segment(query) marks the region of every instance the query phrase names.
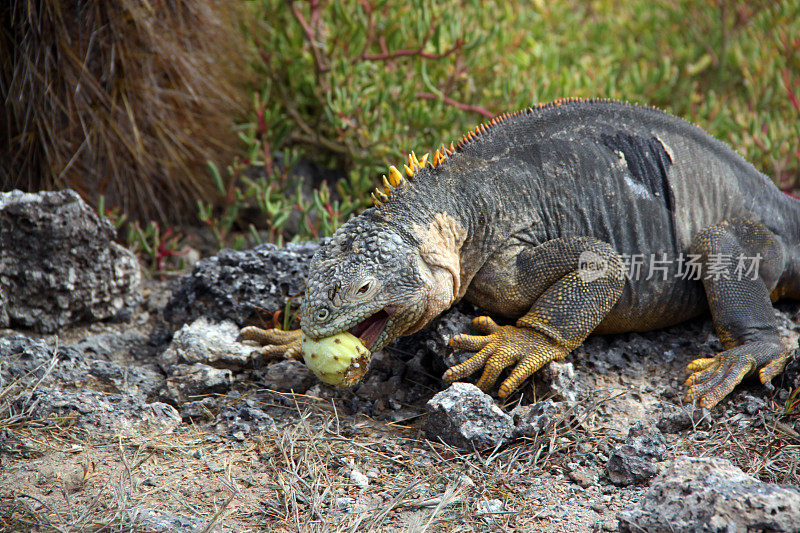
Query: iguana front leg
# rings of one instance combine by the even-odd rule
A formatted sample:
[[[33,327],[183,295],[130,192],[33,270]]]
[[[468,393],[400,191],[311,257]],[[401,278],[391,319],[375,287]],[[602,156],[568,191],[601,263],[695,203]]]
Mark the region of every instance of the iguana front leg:
[[[264,356],[272,358],[282,356],[287,359],[302,360],[301,341],[302,332],[300,329],[294,330],[264,329],[253,326],[247,326],[241,330],[241,338],[244,340],[251,340],[257,342],[262,345],[261,352]]]
[[[448,370],[443,378],[450,382],[462,379],[482,367],[484,371],[476,385],[485,391],[491,388],[503,370],[513,364],[517,365],[499,389],[499,396],[505,397],[518,387],[524,380],[549,361],[563,359],[568,353],[581,344],[612,308],[621,296],[625,281],[623,264],[618,254],[605,242],[583,237],[566,240],[562,239],[550,241],[531,250],[524,250],[516,263],[517,288],[498,288],[515,292],[517,297],[528,297],[535,302],[527,313],[518,320],[514,326],[499,326],[487,317],[479,317],[473,323],[485,336],[457,335],[449,343],[456,348],[477,352],[471,359]]]

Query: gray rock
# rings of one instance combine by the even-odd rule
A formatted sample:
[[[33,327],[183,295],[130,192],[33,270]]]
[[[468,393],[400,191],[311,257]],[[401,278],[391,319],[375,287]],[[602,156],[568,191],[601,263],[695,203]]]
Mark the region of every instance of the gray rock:
[[[703,409],[695,409],[691,406],[679,406],[666,402],[661,403],[662,414],[655,426],[664,433],[677,433],[683,430],[691,428],[700,423],[703,418]]]
[[[243,344],[236,340],[239,334],[239,329],[236,324],[228,320],[216,323],[201,317],[190,324],[185,325],[175,333],[171,342],[158,358],[159,364],[165,372],[170,372],[174,365],[182,363],[201,363],[209,365],[239,368],[253,365],[260,354],[257,348]]]
[[[571,402],[577,401],[578,395],[578,388],[573,364],[568,362],[551,361],[543,370],[543,374],[544,380],[548,383],[549,391],[555,399]]]
[[[164,375],[147,365],[123,365],[103,360],[90,360],[89,365],[89,373],[105,386],[107,392],[130,394],[139,394],[148,398],[154,398],[164,383]]]
[[[308,264],[313,254],[321,244],[309,241],[289,244],[281,248],[268,243],[242,252],[224,249],[215,256],[200,261],[189,274],[180,279],[164,311],[165,318],[176,327],[193,321],[202,316],[218,321],[230,319],[240,326],[253,324],[260,325],[275,311],[284,309],[287,299],[301,295],[305,288]],[[301,297],[292,300],[295,310],[299,305]]]
[[[666,451],[666,443],[664,437],[658,429],[648,427],[640,422],[633,426],[630,430],[625,444],[618,446],[611,452],[606,468],[606,472],[610,480],[616,485],[625,486],[646,481],[658,473],[658,467],[656,463],[662,460]]]
[[[165,533],[180,532],[191,533],[202,530],[206,523],[202,518],[196,517],[179,515],[160,510],[143,508],[138,508],[131,511],[131,524],[137,530],[150,531],[156,533]]]
[[[19,191],[0,193],[0,319],[0,327],[30,328],[40,332],[55,332],[76,323],[126,317],[138,303],[141,278],[140,266],[132,253],[113,241],[116,231],[107,219],[99,217],[73,190],[57,192],[25,193]]]
[[[752,416],[758,414],[758,412],[764,409],[768,408],[767,402],[762,398],[753,396],[747,393],[744,397],[745,405],[743,406],[745,413]]]
[[[515,425],[515,437],[522,437],[535,438],[539,435],[548,432],[558,420],[570,409],[573,404],[569,402],[556,402],[551,399],[523,406],[517,406],[510,412]]]
[[[148,336],[133,330],[129,330],[118,333],[109,332],[91,335],[71,345],[89,358],[94,359],[117,360],[133,358],[140,360],[148,359],[153,357],[157,354],[148,342]]]
[[[0,459],[3,455],[14,456],[18,456],[28,458],[37,457],[43,455],[41,451],[37,449],[35,445],[24,435],[15,433],[11,428],[0,429]]]
[[[132,394],[140,394],[146,397],[153,397],[163,384],[164,378],[155,368],[147,364],[137,365],[122,365],[103,359],[91,359],[88,355],[106,356],[108,354],[88,351],[94,344],[87,339],[72,345],[59,346],[56,341],[53,345],[41,339],[32,339],[19,334],[0,338],[0,388],[14,379],[20,379],[23,385],[31,385],[36,382],[44,386],[50,386],[67,384],[72,387],[77,387],[99,383],[106,392]]]
[[[186,402],[181,405],[180,412],[182,418],[195,420],[197,422],[216,418],[215,413],[218,405],[218,401],[216,397],[209,396],[199,400]]]
[[[223,408],[217,418],[217,427],[225,430],[235,438],[242,441],[247,436],[260,433],[270,428],[276,427],[275,422],[271,416],[257,406],[256,402],[249,399],[235,405]]]
[[[488,515],[501,514],[505,511],[505,507],[503,501],[498,499],[494,499],[488,500],[484,498],[480,500],[476,503],[476,515]]]
[[[20,379],[22,384],[29,385],[38,382],[42,385],[47,386],[57,383],[68,383],[76,385],[87,380],[89,375],[89,364],[81,352],[70,346],[52,347],[44,340],[28,338],[22,335],[12,335],[0,338],[0,387],[3,387],[15,379]]]
[[[190,397],[194,397],[227,392],[233,383],[233,375],[230,369],[220,369],[200,363],[195,363],[190,365],[180,364],[174,366],[171,374],[167,379],[161,395],[164,399],[180,405],[187,401]]]
[[[439,440],[456,447],[467,449],[484,449],[508,442],[513,434],[513,422],[511,417],[505,413],[495,404],[490,396],[482,392],[475,385],[464,383],[455,383],[447,389],[437,394],[427,403],[428,413],[425,430],[427,438],[431,440]]]
[[[67,420],[79,426],[92,428],[111,433],[118,433],[129,436],[154,433],[169,433],[182,422],[178,412],[171,406],[159,402],[147,403],[141,396],[110,394],[87,389],[75,391],[46,388],[39,388],[23,395],[14,402],[15,408],[27,414],[27,419],[50,421],[55,424],[62,423]]]
[[[800,487],[764,483],[746,474],[726,460],[718,458],[679,457],[667,466],[655,480],[636,507],[618,513],[620,532],[679,533],[699,532],[740,533],[753,531],[796,532],[800,523]]]
[[[593,466],[584,466],[576,465],[567,471],[568,478],[578,485],[583,488],[588,488],[598,483],[599,479],[599,473]]]
[[[265,367],[253,373],[254,378],[259,380],[260,385],[264,388],[281,392],[287,392],[304,393],[317,382],[317,379],[308,367],[304,364],[298,361],[292,360],[284,360],[269,364]]]

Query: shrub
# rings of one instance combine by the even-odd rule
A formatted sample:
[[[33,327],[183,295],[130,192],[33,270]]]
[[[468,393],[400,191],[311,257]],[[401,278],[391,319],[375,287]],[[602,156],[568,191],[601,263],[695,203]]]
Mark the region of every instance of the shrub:
[[[195,199],[215,199],[216,189],[205,169],[207,159],[229,161],[239,146],[233,130],[235,109],[246,99],[243,84],[247,78],[246,47],[237,23],[237,14],[225,0],[70,0],[55,2],[47,0],[9,0],[0,7],[0,155],[0,186],[33,190],[72,187],[94,206],[102,194],[109,203],[140,219],[179,220],[194,217]]]

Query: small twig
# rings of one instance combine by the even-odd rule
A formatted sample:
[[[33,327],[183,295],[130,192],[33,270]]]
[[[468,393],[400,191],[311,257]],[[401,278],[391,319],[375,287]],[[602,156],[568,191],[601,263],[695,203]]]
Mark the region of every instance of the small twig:
[[[427,59],[442,59],[460,50],[463,46],[463,40],[457,39],[453,46],[444,52],[440,53],[425,52],[423,49],[426,43],[424,39],[422,44],[419,48],[411,49],[403,49],[392,51],[384,51],[378,54],[363,54],[353,60],[354,63],[360,60],[371,61],[387,61],[406,56],[418,56]]]
[[[444,95],[440,96],[429,92],[416,92],[416,97],[423,99],[436,100],[440,100],[463,111],[474,112],[489,118],[493,118],[495,114],[488,110],[480,106],[475,106],[462,103]]]
[[[211,520],[204,529],[198,533],[209,533],[217,522],[222,514],[226,509],[236,495],[236,492],[233,492],[223,504]]]
[[[292,2],[291,7],[293,14],[298,22],[301,26],[307,40],[310,44],[315,61],[315,65],[318,73],[328,72],[331,68],[324,63],[322,56],[316,43],[316,35],[314,30],[308,23],[303,16],[296,2]],[[318,2],[312,0],[311,5],[311,13],[312,20],[317,20],[314,12],[318,7]]]

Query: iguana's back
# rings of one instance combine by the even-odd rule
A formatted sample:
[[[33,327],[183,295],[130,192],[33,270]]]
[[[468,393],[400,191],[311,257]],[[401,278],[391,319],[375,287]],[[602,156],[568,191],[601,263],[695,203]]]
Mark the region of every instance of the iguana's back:
[[[475,238],[465,246],[465,256],[472,262],[488,261],[477,273],[465,297],[491,311],[512,316],[518,311],[486,300],[486,284],[497,284],[496,272],[513,253],[505,249],[520,241],[536,245],[553,239],[590,236],[610,244],[624,259],[630,276],[619,302],[597,331],[645,330],[676,323],[701,313],[707,308],[701,282],[687,278],[685,262],[693,237],[704,228],[731,218],[746,218],[759,221],[782,239],[790,253],[797,254],[800,202],[780,192],[771,181],[727,146],[691,124],[656,109],[606,101],[570,101],[527,110],[508,117],[463,142],[442,166],[417,174],[412,193],[394,209],[401,210],[428,204],[431,210],[443,209],[467,223],[483,216],[487,227],[474,231]]]
[[[674,231],[676,250],[685,250],[698,230],[727,218],[754,215],[775,233],[788,238],[795,237],[800,219],[800,202],[780,192],[770,180],[725,144],[715,139],[696,126],[656,109],[603,100],[571,100],[524,111],[499,122],[461,145],[457,153],[446,162],[449,172],[463,179],[463,195],[473,197],[485,186],[506,204],[518,210],[518,219],[525,219],[524,210],[537,211],[546,219],[540,226],[544,237],[589,231],[603,233],[620,252],[646,253],[649,247],[663,248],[667,243],[664,234]],[[483,173],[471,172],[472,158],[491,163]],[[433,170],[430,184],[420,184],[420,189],[429,191],[442,186]]]

